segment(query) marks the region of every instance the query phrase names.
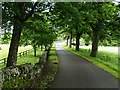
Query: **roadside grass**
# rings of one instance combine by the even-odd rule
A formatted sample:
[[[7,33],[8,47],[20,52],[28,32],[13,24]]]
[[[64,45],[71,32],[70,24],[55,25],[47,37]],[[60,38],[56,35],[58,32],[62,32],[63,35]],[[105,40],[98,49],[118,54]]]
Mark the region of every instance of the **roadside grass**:
[[[30,64],[35,65],[35,62],[36,64],[39,60],[40,55],[44,52],[44,49],[41,51],[39,47],[36,52],[36,57],[34,57],[34,51],[32,50],[31,52],[24,56],[20,57],[18,57],[17,64],[18,65],[24,64],[27,63],[32,63]]]
[[[36,52],[37,56],[35,58],[34,55],[34,51],[33,50],[27,54],[28,55],[22,56],[17,58],[17,65],[19,65],[27,63],[31,63],[33,65],[39,61],[39,56],[44,52],[44,48],[41,52],[41,49],[39,47]],[[4,64],[0,64],[0,67],[3,68],[7,65]],[[23,47],[23,49],[24,49],[24,48]]]
[[[57,73],[58,69],[58,60],[55,49],[54,45],[53,45],[50,50],[49,57],[48,59],[50,63],[50,71],[49,72],[40,83],[41,83],[40,86],[41,90],[45,90],[46,88],[50,88],[51,86],[51,84],[55,77]]]
[[[70,48],[64,45],[63,46],[64,48],[69,51],[74,53],[75,54],[84,58],[91,62],[97,66],[108,72],[117,78],[120,78],[118,74],[119,71],[118,66],[118,56],[115,54],[108,53],[100,51],[98,52],[97,57],[91,57],[90,54],[90,50],[86,49],[80,49],[80,51],[76,51],[74,48]]]
[[[49,61],[53,63],[58,63],[58,59],[57,56],[54,45],[50,50]]]
[[[2,50],[0,50],[0,60],[2,58],[6,58],[8,55],[9,48],[9,44],[0,44],[0,48],[1,46]],[[18,53],[28,50],[32,49],[32,47],[33,46],[29,45],[27,46],[23,47],[25,46],[20,46],[18,49]]]
[[[102,51],[98,51],[96,58],[100,59],[102,61],[106,62],[110,64],[111,62],[112,66],[117,66],[118,64],[118,55],[116,54],[109,53]],[[84,48],[80,49],[80,51],[87,54],[87,55],[91,55],[90,54],[91,51],[87,49],[82,49]],[[117,70],[117,68],[114,69]]]

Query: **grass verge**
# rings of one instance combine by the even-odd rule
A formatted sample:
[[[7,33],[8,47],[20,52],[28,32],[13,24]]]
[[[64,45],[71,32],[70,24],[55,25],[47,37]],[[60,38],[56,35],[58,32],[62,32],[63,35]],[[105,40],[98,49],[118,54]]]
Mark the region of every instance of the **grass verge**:
[[[48,61],[49,63],[49,68],[48,66],[49,70],[47,74],[47,75],[44,76],[43,80],[41,80],[40,85],[40,89],[44,90],[44,89],[52,87],[51,86],[51,84],[55,77],[58,70],[58,59],[56,53],[54,45],[50,50]]]
[[[33,64],[33,65],[39,61],[40,54],[41,55],[44,51],[42,49],[42,51],[38,48],[36,52],[36,57],[34,57],[34,51],[33,50],[29,53],[28,54],[28,55],[20,57],[18,57],[17,64],[17,65],[26,64],[24,63],[29,63]]]
[[[89,52],[87,50],[81,49],[80,51],[76,51],[74,48],[70,48],[64,45],[63,46],[64,48],[69,51],[74,53],[75,54],[84,58],[91,62],[100,68],[106,71],[111,74],[117,78],[120,78],[118,72],[119,72],[118,67],[119,66],[108,62],[104,62],[106,61],[100,59],[101,56],[95,57],[93,57],[89,56]],[[101,53],[101,52],[100,51],[100,53]],[[102,53],[103,55],[103,52]],[[99,54],[99,53],[98,52],[98,54]]]

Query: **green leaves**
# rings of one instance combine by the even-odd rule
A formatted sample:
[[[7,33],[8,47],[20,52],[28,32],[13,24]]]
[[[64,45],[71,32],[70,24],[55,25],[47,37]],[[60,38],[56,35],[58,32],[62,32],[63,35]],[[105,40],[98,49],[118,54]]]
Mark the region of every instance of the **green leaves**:
[[[47,45],[52,43],[55,39],[56,38],[56,34],[53,26],[51,26],[51,23],[48,18],[47,20],[46,18],[50,17],[45,15],[47,13],[42,13],[36,12],[38,13],[35,13],[33,17],[32,17],[27,21],[23,31],[22,33],[23,33],[21,40],[21,42],[23,38],[23,44],[24,44],[28,41],[30,42],[27,44],[32,44],[33,46],[35,45],[39,45],[37,46],[42,45],[47,46]]]

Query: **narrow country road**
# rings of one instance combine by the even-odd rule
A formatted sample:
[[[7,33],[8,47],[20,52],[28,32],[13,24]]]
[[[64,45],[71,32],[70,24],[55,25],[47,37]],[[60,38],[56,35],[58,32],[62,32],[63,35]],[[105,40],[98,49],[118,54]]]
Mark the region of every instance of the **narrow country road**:
[[[55,79],[52,84],[52,88],[118,88],[118,80],[111,75],[106,72],[103,70],[97,67],[93,64],[86,60],[70,52],[63,49],[61,45],[56,45],[56,51],[58,56],[59,62],[59,70]]]

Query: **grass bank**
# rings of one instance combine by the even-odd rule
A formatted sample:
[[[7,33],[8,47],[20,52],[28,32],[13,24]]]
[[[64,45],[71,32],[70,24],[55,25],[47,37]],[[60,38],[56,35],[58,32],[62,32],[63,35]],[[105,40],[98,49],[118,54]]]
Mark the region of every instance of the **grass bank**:
[[[117,55],[104,52],[100,51],[98,53],[97,57],[91,57],[90,55],[90,51],[87,49],[81,49],[80,51],[76,51],[74,48],[70,48],[64,45],[63,46],[64,48],[69,51],[74,53],[75,54],[84,58],[91,62],[97,66],[103,69],[111,74],[117,78],[120,78],[118,74],[119,71],[118,66],[118,59]]]
[[[49,67],[49,71],[46,72],[48,72],[46,76],[44,78],[40,83],[40,89],[44,90],[44,89],[52,87],[51,86],[51,84],[55,77],[58,70],[58,58],[56,54],[55,47],[53,46],[50,50],[48,61],[49,63],[48,67],[49,65],[48,69]]]

